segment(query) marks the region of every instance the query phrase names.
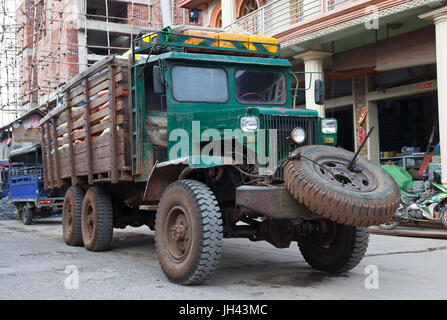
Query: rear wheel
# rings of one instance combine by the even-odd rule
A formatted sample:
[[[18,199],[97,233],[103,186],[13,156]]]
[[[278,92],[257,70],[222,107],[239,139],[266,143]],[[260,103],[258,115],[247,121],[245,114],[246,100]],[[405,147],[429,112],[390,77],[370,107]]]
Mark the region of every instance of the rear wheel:
[[[71,186],[67,191],[64,198],[62,213],[62,218],[63,234],[64,240],[68,245],[75,246],[83,246],[82,235],[82,206],[85,194],[83,190],[79,187]]]
[[[89,251],[105,251],[109,249],[112,240],[113,232],[113,213],[112,202],[109,194],[108,194],[98,187],[92,187],[86,192],[82,207],[82,237],[84,245]]]
[[[440,215],[440,219],[445,228],[447,228],[447,206],[444,206],[441,210],[439,214]]]
[[[184,285],[192,285],[201,283],[208,279],[215,270],[220,259],[223,234],[222,218],[216,198],[210,189],[203,183],[192,180],[180,180],[167,187],[161,198],[156,217],[155,234],[156,246],[161,267],[170,281]]]
[[[32,222],[34,210],[26,205],[25,205],[22,210],[22,220],[25,225],[30,225]]]
[[[319,232],[312,232],[298,239],[298,245],[302,255],[309,265],[318,270],[333,273],[342,273],[354,268],[360,263],[367,249],[369,238],[369,233],[368,228],[349,226],[335,223],[328,220],[320,220]]]

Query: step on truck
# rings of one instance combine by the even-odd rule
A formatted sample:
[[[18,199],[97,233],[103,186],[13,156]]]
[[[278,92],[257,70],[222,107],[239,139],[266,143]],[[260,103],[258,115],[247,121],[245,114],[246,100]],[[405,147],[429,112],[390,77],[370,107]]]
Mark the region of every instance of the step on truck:
[[[391,177],[371,161],[336,147],[337,120],[319,118],[316,111],[296,108],[295,104],[300,76],[292,73],[290,61],[280,58],[278,41],[274,39],[227,33],[218,29],[200,29],[179,26],[144,34],[133,41],[127,59],[109,55],[72,79],[60,89],[60,104],[41,120],[45,188],[68,188],[63,203],[63,238],[68,245],[83,246],[92,251],[108,250],[111,246],[113,229],[146,225],[155,232],[156,249],[162,270],[170,281],[184,285],[199,284],[209,278],[218,265],[224,238],[246,238],[252,241],[266,241],[278,248],[286,248],[296,241],[303,258],[315,269],[338,273],[354,268],[361,260],[367,248],[369,236],[367,227],[381,224],[393,215],[399,203],[399,189]],[[323,80],[314,79],[316,102],[323,104]]]

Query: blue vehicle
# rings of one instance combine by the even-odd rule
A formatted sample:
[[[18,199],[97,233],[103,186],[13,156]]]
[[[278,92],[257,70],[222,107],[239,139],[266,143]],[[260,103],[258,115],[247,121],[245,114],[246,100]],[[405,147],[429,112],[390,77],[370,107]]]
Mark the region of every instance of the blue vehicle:
[[[3,160],[1,161],[0,162],[0,199],[8,196],[9,190],[9,161],[7,160]]]
[[[65,189],[56,189],[44,190],[44,175],[42,161],[42,153],[40,144],[36,144],[30,147],[15,150],[10,153],[9,160],[9,199],[17,209],[18,214],[18,218],[22,218],[23,222],[27,225],[31,224],[33,217],[38,215],[42,217],[47,217],[56,212],[61,211],[65,192]]]

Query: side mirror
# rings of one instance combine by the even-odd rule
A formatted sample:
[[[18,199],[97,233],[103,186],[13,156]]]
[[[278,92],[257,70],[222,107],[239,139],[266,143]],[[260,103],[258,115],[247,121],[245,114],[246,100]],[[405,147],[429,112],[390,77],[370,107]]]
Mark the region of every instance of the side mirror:
[[[318,105],[322,105],[324,104],[325,90],[324,85],[324,81],[320,79],[316,79],[314,83],[314,99],[316,104]]]
[[[153,66],[153,79],[154,93],[159,94],[165,93],[164,92],[164,83],[161,71],[161,67],[159,66]]]

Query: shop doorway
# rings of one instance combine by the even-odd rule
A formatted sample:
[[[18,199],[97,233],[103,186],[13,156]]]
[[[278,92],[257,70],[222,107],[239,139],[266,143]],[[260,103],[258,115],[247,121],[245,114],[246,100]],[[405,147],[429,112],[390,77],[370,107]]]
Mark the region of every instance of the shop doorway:
[[[417,169],[421,162],[423,154],[426,151],[432,130],[438,118],[437,92],[425,94],[379,101],[377,101],[379,122],[379,138],[381,157],[381,161],[392,162],[407,169],[410,167]],[[439,140],[439,135],[436,130],[434,138],[434,145],[438,144]],[[403,156],[411,156],[404,164]]]
[[[353,109],[352,105],[348,105],[350,106],[346,106],[328,109],[326,111],[326,117],[333,118],[337,119],[338,127],[337,142],[337,146],[341,147],[345,149],[354,152],[354,138],[353,115]]]

